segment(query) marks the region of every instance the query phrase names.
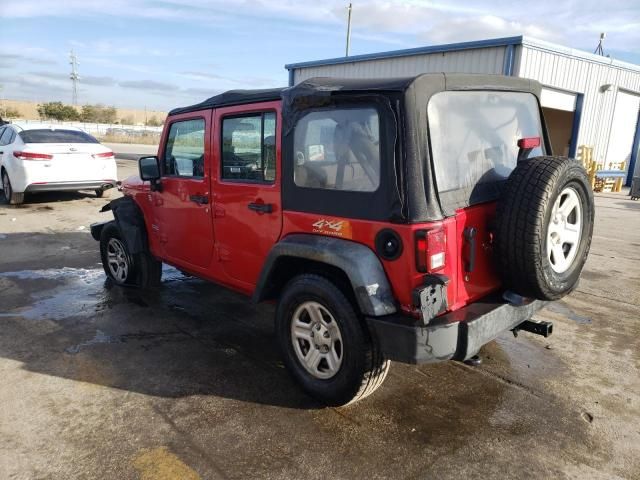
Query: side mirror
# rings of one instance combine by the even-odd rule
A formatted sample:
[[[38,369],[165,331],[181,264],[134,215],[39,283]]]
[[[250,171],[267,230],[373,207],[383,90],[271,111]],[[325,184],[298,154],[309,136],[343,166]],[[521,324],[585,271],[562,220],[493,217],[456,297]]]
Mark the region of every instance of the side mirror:
[[[142,181],[151,181],[151,187],[152,191],[159,190],[158,186],[158,181],[160,177],[159,159],[155,156],[140,157],[138,161],[139,170],[139,174]]]

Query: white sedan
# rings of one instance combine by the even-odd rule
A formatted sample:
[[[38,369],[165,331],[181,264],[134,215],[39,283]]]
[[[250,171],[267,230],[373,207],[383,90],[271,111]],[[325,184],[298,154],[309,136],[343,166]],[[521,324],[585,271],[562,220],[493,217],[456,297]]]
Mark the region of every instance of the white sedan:
[[[0,172],[3,194],[9,204],[19,204],[24,202],[24,192],[95,190],[97,197],[102,197],[105,190],[115,187],[117,180],[117,169],[113,152],[93,137],[79,128],[60,125],[37,123],[15,123],[0,126]]]

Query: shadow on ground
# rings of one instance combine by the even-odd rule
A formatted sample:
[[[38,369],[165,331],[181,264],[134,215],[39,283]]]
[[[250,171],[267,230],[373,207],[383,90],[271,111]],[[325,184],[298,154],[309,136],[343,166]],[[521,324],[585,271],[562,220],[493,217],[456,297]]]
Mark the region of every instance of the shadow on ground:
[[[17,205],[9,205],[6,201],[3,194],[0,194],[0,207],[3,207],[11,209],[18,209],[29,208],[34,205],[56,202],[61,202],[85,199],[86,198],[96,198],[96,194],[92,191],[75,191],[71,192],[52,192],[30,193],[25,194],[25,200],[23,204]]]
[[[188,437],[211,447],[232,439],[226,455],[216,457],[215,465],[227,472],[280,472],[292,478],[325,471],[329,476],[347,472],[358,477],[386,476],[455,478],[481,464],[486,475],[500,477],[501,473],[561,477],[561,471],[547,461],[570,444],[572,461],[592,463],[599,450],[588,433],[589,424],[573,406],[545,391],[544,381],[567,370],[561,361],[541,344],[507,338],[490,344],[483,350],[484,366],[476,369],[452,362],[418,367],[395,364],[384,386],[373,396],[353,406],[328,410],[302,393],[282,367],[273,332],[273,305],[252,305],[246,297],[166,268],[162,287],[153,293],[111,286],[97,262],[97,245],[86,233],[29,237],[25,234],[10,235],[2,242],[13,249],[15,269],[0,273],[0,357],[19,362],[24,371],[75,381],[77,385],[108,387],[98,396],[84,396],[91,406],[110,391],[141,393],[152,403],[151,411],[172,425],[176,446]],[[84,252],[84,265],[67,266],[55,255],[47,262],[27,258],[32,246],[21,252],[19,245],[66,243]],[[116,402],[124,412],[116,414],[127,430],[152,428],[141,423],[140,403],[125,394]],[[105,410],[104,418],[93,419],[88,409],[79,413],[87,422],[99,424],[107,436],[112,410]],[[508,446],[508,454],[497,455],[488,445]],[[522,452],[536,447],[536,455],[527,455],[527,463],[518,463]],[[66,393],[74,390],[67,384],[55,383]],[[102,449],[105,441],[98,437],[95,449]],[[258,458],[259,464],[242,463]]]

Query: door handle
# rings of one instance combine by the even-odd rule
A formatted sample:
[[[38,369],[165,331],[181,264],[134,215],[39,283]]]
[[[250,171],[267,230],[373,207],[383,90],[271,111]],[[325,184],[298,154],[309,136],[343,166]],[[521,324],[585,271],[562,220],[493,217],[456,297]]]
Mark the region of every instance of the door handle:
[[[189,195],[189,200],[197,204],[204,205],[208,204],[209,202],[208,196],[202,195]]]
[[[249,205],[248,203],[248,208],[253,211],[260,213],[272,213],[273,209],[273,208],[272,204],[256,203],[250,203]]]
[[[468,253],[465,259],[464,265],[465,267],[465,271],[469,273],[473,271],[475,266],[476,252],[476,239],[477,229],[473,227],[468,227],[464,229],[463,234],[466,244],[468,244]]]

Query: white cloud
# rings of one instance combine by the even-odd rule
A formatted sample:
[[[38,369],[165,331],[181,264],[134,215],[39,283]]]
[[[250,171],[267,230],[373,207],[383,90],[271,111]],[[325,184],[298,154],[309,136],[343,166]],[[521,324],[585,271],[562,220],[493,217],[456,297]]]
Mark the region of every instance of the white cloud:
[[[518,34],[524,34],[550,41],[564,42],[574,47],[589,48],[596,44],[600,31],[609,32],[605,45],[613,49],[640,51],[640,4],[635,0],[610,0],[606,2],[595,0],[540,0],[534,3],[526,4],[505,0],[469,0],[458,2],[411,0],[362,0],[354,2],[353,19],[353,37],[406,46],[408,36],[414,39],[413,45],[466,40]],[[216,27],[234,25],[230,20],[244,18],[276,19],[291,23],[292,28],[299,27],[300,22],[318,26],[344,24],[346,17],[346,0],[327,0],[323,2],[311,0],[166,0],[160,3],[153,0],[66,0],[62,9],[59,3],[48,0],[23,0],[19,2],[3,2],[2,13],[3,18],[26,18],[72,16],[105,16],[137,18],[178,22],[195,22]],[[118,46],[108,40],[97,49],[102,52],[137,53],[136,48]],[[333,29],[332,35],[343,35],[342,29]]]
[[[92,36],[71,32],[58,44],[42,42],[46,48],[29,45],[29,39],[13,44],[4,37],[0,46],[0,80],[7,84],[6,93],[11,89],[53,96],[67,96],[69,89],[67,51],[73,47],[80,56],[83,92],[107,103],[106,97],[134,104],[175,104],[175,95],[192,103],[226,89],[268,87],[286,82],[285,72],[279,70],[284,63],[339,55],[342,51],[346,24],[346,0],[118,0],[24,0],[14,1],[0,0],[0,15],[7,24],[13,19],[36,24],[41,18],[68,18],[78,22],[90,20],[115,27],[100,30]],[[531,4],[516,3],[511,0],[353,0],[352,52],[368,52],[362,46],[382,50],[518,35],[522,34],[593,52],[600,32],[606,31],[605,51],[640,53],[640,3],[636,0],[540,0]],[[179,35],[193,25],[211,30],[209,41],[218,46],[227,42],[226,52],[219,48],[209,54],[197,49],[191,50],[188,38],[172,36],[172,28],[157,28],[157,35],[149,36],[148,29],[159,23],[176,26],[174,35]],[[145,27],[140,29],[127,29],[125,34],[114,33],[130,25]],[[263,56],[260,69],[250,63]],[[271,70],[264,58],[275,65]]]
[[[471,18],[466,17],[449,19],[442,21],[420,35],[421,38],[430,43],[444,43],[455,42],[520,35],[522,34],[551,41],[563,41],[561,34],[533,24],[527,24],[516,21],[508,21],[503,18],[492,15],[484,15],[479,17]]]

